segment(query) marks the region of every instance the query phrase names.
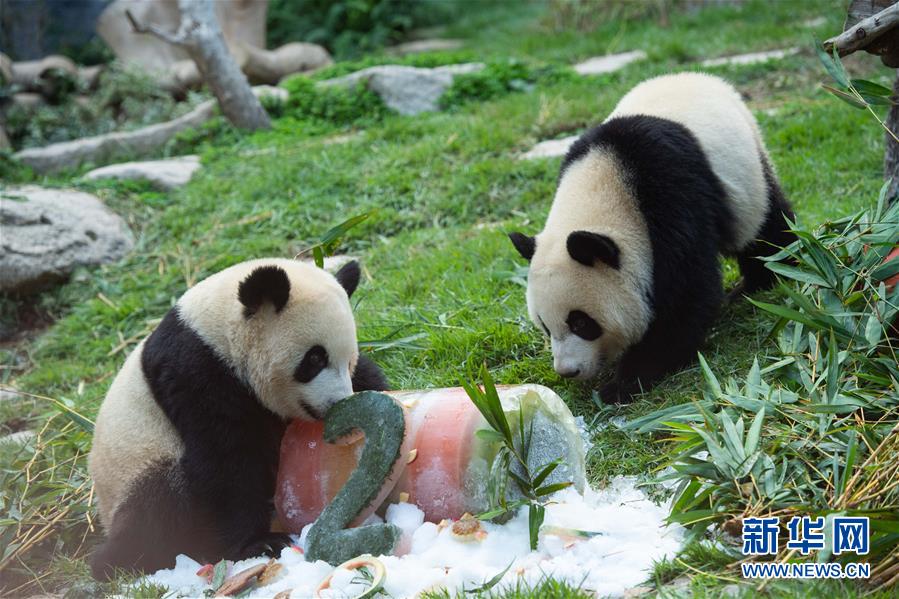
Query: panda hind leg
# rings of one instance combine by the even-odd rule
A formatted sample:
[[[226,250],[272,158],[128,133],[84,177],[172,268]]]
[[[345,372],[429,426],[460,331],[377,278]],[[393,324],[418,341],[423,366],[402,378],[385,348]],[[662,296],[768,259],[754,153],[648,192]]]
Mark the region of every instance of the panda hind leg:
[[[150,468],[133,486],[128,496],[118,508],[106,539],[92,555],[90,561],[92,574],[96,580],[108,580],[120,572],[150,572],[174,565],[175,556],[181,553],[196,555],[205,553],[204,548],[196,545],[201,535],[196,534],[199,520],[195,509],[191,510],[191,504],[177,469],[170,461]]]
[[[737,260],[743,277],[739,284],[728,294],[728,301],[732,301],[743,296],[769,289],[774,286],[776,279],[775,273],[766,267],[763,258],[773,255],[796,239],[795,234],[789,230],[787,219],[794,220],[794,214],[779,185],[767,160],[764,160],[764,171],[768,192],[768,212],[757,240],[747,246],[737,254]]]

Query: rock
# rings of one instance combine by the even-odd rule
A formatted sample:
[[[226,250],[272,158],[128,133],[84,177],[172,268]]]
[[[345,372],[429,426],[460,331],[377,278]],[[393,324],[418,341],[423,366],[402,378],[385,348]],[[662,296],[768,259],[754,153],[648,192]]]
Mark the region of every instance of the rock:
[[[297,42],[291,42],[272,50],[265,50],[244,45],[237,57],[238,63],[252,84],[275,84],[284,78],[292,74],[317,70],[333,63],[332,57],[324,47],[316,44]]]
[[[613,72],[618,70],[633,62],[645,59],[647,55],[644,51],[639,50],[590,58],[573,66],[574,70],[581,75],[595,75]]]
[[[95,196],[74,190],[40,188],[36,186],[24,186],[0,191],[0,223],[3,233],[0,243],[0,292],[29,292],[56,281],[66,279],[76,267],[97,265],[117,261],[133,248],[133,236],[124,221],[112,212]]]
[[[165,31],[176,32],[180,24],[180,14],[178,4],[175,0],[160,0],[149,2],[142,0],[115,0],[109,3],[97,20],[96,32],[121,62],[138,65],[145,70],[165,72],[173,63],[190,58],[187,52],[182,46],[171,44],[154,36],[135,32],[125,13],[129,11],[140,24],[153,25]],[[217,18],[227,45],[233,54],[243,44],[258,48],[265,48],[267,2],[249,1],[213,1]]]
[[[12,100],[13,104],[29,110],[33,110],[46,104],[46,100],[41,94],[32,92],[19,92],[12,95]]]
[[[400,44],[387,49],[392,54],[401,56],[412,54],[439,51],[446,51],[460,49],[464,44],[463,40],[455,39],[423,39]]]
[[[564,138],[552,140],[546,140],[538,143],[530,150],[520,156],[520,159],[532,159],[554,157],[564,156],[567,152],[570,146],[578,139],[579,135],[575,135]]]
[[[127,180],[139,180],[148,181],[156,187],[163,190],[171,190],[182,186],[188,183],[193,175],[201,167],[199,156],[193,155],[188,155],[162,160],[120,163],[98,168],[87,173],[84,178],[88,180],[108,179]]]
[[[132,131],[118,132],[78,139],[20,151],[13,156],[40,174],[56,172],[77,167],[84,163],[104,163],[124,156],[137,157],[148,155],[162,148],[172,136],[183,130],[201,125],[213,116],[216,107],[215,100],[209,100],[200,104],[191,111],[171,121],[155,124]]]
[[[30,148],[17,153],[13,156],[40,174],[56,172],[77,167],[85,163],[105,163],[118,158],[129,157],[134,158],[150,155],[163,147],[174,135],[183,130],[200,126],[214,115],[217,105],[215,100],[207,100],[197,105],[193,110],[170,121],[155,124],[131,131],[116,132],[52,144],[37,148]],[[282,101],[289,97],[287,90],[270,86],[257,86],[252,88],[257,97],[271,96]]]
[[[12,74],[11,83],[33,91],[38,81],[50,71],[56,71],[67,74],[73,77],[77,77],[78,73],[77,67],[73,61],[67,57],[59,55],[51,55],[39,60],[16,62],[12,64]]]
[[[326,80],[321,84],[351,87],[363,82],[372,91],[378,94],[389,108],[403,115],[413,115],[439,109],[439,99],[450,85],[455,75],[476,72],[484,68],[483,63],[466,63],[439,67],[430,69],[396,65],[386,65],[367,68],[342,77]]]
[[[706,67],[710,67],[726,65],[747,65],[761,63],[776,59],[781,59],[795,54],[799,52],[799,47],[790,48],[745,54],[709,59],[702,61],[701,66]]]

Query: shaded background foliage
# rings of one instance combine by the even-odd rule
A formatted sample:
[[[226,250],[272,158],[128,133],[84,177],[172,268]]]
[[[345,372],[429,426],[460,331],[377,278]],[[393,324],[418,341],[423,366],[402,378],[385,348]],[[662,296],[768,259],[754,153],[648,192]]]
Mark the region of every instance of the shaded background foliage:
[[[267,39],[268,46],[272,48],[291,41],[305,41],[323,45],[338,58],[353,58],[365,53],[403,40],[413,28],[435,25],[444,22],[459,12],[466,3],[431,0],[345,0],[341,1],[319,0],[271,0],[269,5]]]

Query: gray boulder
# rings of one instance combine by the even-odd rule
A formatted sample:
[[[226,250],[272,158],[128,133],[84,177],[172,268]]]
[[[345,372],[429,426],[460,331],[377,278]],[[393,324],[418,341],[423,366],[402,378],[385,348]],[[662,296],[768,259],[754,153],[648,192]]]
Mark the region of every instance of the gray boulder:
[[[480,71],[485,65],[481,63],[465,63],[431,68],[423,68],[395,65],[384,65],[367,68],[342,77],[326,80],[321,84],[349,87],[364,83],[368,89],[379,95],[388,107],[400,114],[413,115],[439,109],[439,99],[450,85],[456,75]]]
[[[97,265],[117,261],[132,249],[134,241],[131,233],[123,219],[113,213],[95,196],[74,190],[50,189],[33,186],[25,186],[0,190],[0,292],[30,292],[68,277],[76,267]]]
[[[614,72],[623,68],[631,63],[645,59],[647,56],[645,52],[641,50],[636,50],[627,52],[616,54],[593,57],[575,65],[573,67],[576,72],[581,75],[596,75]]]
[[[171,190],[187,184],[195,172],[201,167],[199,156],[193,155],[187,155],[168,159],[149,161],[129,162],[110,165],[93,170],[85,174],[84,178],[88,180],[106,179],[127,180],[143,180],[162,190]]]

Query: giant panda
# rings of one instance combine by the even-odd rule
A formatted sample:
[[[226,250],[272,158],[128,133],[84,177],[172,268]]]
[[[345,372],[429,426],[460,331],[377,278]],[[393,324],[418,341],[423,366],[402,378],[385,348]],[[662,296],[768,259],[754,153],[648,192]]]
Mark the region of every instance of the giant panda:
[[[794,239],[786,220],[794,215],[780,188],[754,118],[733,87],[720,78],[700,73],[679,73],[646,80],[627,93],[604,122],[581,136],[569,149],[563,161],[552,206],[543,230],[534,237],[517,232],[508,234],[517,251],[530,262],[526,294],[529,316],[550,337],[555,370],[562,376],[583,379],[593,378],[605,363],[619,359],[613,379],[599,390],[604,402],[629,401],[633,394],[647,389],[661,377],[693,361],[724,298],[718,253],[735,256],[743,276],[732,297],[772,287],[774,275],[758,257],[771,255]]]
[[[287,535],[270,532],[280,443],[287,419],[321,419],[332,404],[360,389],[386,390],[387,382],[375,364],[359,354],[354,320],[349,301],[361,275],[357,262],[348,263],[333,276],[311,264],[285,259],[262,259],[239,263],[213,275],[188,290],[144,341],[130,354],[107,393],[98,414],[89,461],[101,521],[108,537],[91,558],[92,574],[101,580],[117,569],[149,571],[172,566],[179,552],[205,562],[277,553],[291,541]]]

